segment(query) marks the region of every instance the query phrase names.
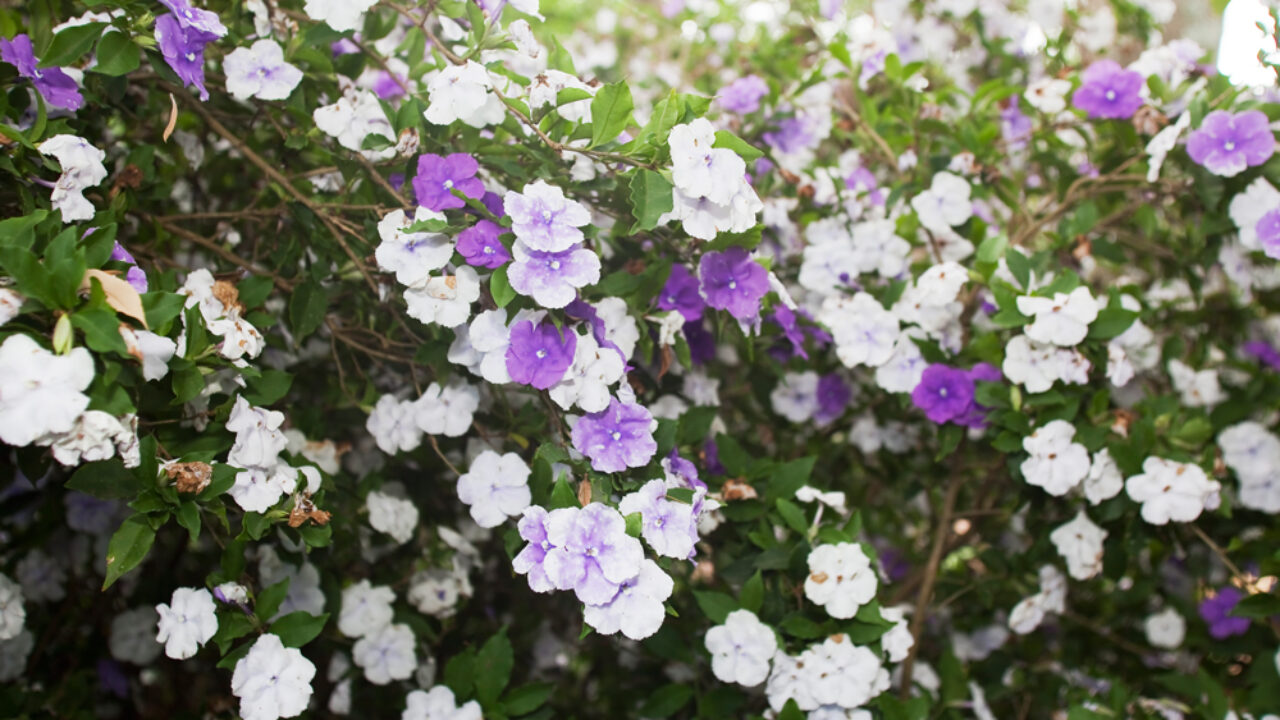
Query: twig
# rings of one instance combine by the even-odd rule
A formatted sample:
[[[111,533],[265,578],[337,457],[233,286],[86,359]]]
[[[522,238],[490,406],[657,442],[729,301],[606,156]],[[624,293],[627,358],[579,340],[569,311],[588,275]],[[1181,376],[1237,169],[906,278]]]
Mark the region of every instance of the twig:
[[[963,477],[955,477],[949,484],[935,530],[931,552],[919,592],[917,596],[910,629],[913,639],[913,643],[903,664],[900,682],[900,693],[903,700],[910,696],[914,662],[920,646],[920,640],[927,614],[928,605],[941,563],[959,491],[963,483]]]

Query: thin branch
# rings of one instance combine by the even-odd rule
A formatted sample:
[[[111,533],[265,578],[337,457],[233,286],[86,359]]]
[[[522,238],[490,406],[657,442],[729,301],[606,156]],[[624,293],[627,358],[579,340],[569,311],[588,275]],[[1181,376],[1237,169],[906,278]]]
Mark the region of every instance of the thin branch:
[[[947,489],[935,530],[931,552],[917,598],[910,628],[913,642],[907,657],[903,663],[900,684],[900,693],[904,699],[910,697],[912,676],[916,656],[919,650],[921,636],[927,616],[928,606],[943,556],[959,491],[963,483],[963,477],[957,477],[952,479]]]

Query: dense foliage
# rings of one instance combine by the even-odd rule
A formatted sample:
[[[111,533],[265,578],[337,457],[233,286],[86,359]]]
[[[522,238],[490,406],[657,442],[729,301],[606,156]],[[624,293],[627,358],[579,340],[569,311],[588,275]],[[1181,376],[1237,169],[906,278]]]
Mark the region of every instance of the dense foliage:
[[[1280,524],[1280,172],[1275,89],[1232,87],[1194,42],[1163,36],[1173,0],[876,0],[872,3],[699,0],[604,4],[517,0],[209,0],[34,0],[0,11],[0,508],[0,715],[23,717],[200,717],[607,718],[1257,717],[1280,712]]]

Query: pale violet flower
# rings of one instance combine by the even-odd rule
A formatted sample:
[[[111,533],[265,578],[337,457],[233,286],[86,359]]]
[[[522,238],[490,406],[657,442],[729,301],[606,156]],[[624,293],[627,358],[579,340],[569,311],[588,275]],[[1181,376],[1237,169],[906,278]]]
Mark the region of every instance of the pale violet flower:
[[[900,334],[898,318],[867,292],[858,292],[853,297],[833,296],[826,298],[818,314],[818,320],[831,330],[836,347],[837,356],[844,365],[851,368],[860,365],[875,367],[886,363],[893,354]]]
[[[365,139],[371,135],[379,136],[393,144],[396,140],[393,128],[376,96],[372,92],[365,90],[358,91],[351,89],[332,104],[316,108],[313,112],[313,119],[317,128],[338,141],[341,146],[349,150],[360,152],[370,160],[382,160],[395,156],[395,147],[389,147],[382,150],[362,150]],[[334,0],[339,4],[347,0]]]
[[[408,400],[398,400],[394,395],[383,395],[376,403],[366,423],[366,429],[373,437],[379,448],[391,456],[399,452],[410,452],[420,445],[423,434],[416,421],[416,403]]]
[[[454,254],[454,244],[447,234],[431,232],[408,232],[408,228],[415,224],[431,220],[444,221],[443,215],[419,206],[411,219],[401,208],[387,214],[376,226],[381,242],[374,252],[380,270],[395,273],[398,282],[409,287],[419,287],[425,285],[432,277],[431,273],[444,267]]]
[[[283,50],[276,41],[266,38],[255,41],[251,47],[238,47],[224,57],[223,65],[228,93],[238,100],[245,100],[253,96],[263,100],[286,100],[303,77],[302,71],[284,60]]]
[[[372,586],[370,580],[366,579],[343,589],[341,610],[337,622],[338,630],[347,637],[360,638],[376,631],[391,623],[393,616],[392,604],[395,599],[395,592],[388,586]]]
[[[837,544],[823,544],[813,549],[808,556],[809,574],[804,583],[804,593],[809,600],[823,607],[831,617],[839,619],[853,618],[859,607],[870,602],[875,596],[878,584],[875,570],[871,567],[870,560],[857,543],[842,542]]]
[[[694,505],[666,498],[667,486],[662,478],[649,481],[639,489],[623,497],[618,506],[619,511],[624,515],[641,514],[641,535],[658,555],[680,559],[689,559],[695,554],[694,546],[698,539],[697,516]]]
[[[1250,420],[1228,427],[1219,434],[1218,443],[1225,463],[1236,475],[1240,484],[1238,497],[1240,505],[1272,514],[1280,512],[1280,479],[1275,470],[1280,467],[1280,439],[1259,423]]]
[[[949,231],[953,226],[961,225],[972,216],[972,204],[970,199],[972,188],[964,178],[946,171],[942,171],[935,174],[929,189],[915,196],[911,201],[911,206],[916,212],[921,225],[930,231],[937,232]]]
[[[599,282],[601,263],[598,255],[590,250],[576,245],[560,252],[545,252],[532,249],[519,240],[512,247],[514,262],[508,267],[508,277],[511,287],[519,293],[532,298],[540,306],[551,309],[564,308],[576,298],[578,289]]]
[[[500,99],[489,91],[494,83],[484,66],[471,59],[461,65],[448,65],[430,80],[427,88],[429,105],[424,114],[425,120],[436,125],[447,125],[459,120],[475,128],[481,128],[502,122],[505,115],[505,109]]]
[[[1141,504],[1141,517],[1147,522],[1154,525],[1163,525],[1169,522],[1190,522],[1198,518],[1202,511],[1216,509],[1220,501],[1219,494],[1222,485],[1215,480],[1211,480],[1199,466],[1156,457],[1148,457],[1143,464],[1143,473],[1129,478],[1125,486],[1128,497]]]
[[[356,642],[352,649],[352,659],[357,666],[361,667],[367,680],[376,685],[385,685],[394,680],[404,680],[410,677],[417,666],[417,659],[415,653],[415,636],[407,624],[396,623],[386,625],[364,636]]]
[[[710,628],[705,635],[704,645],[712,657],[712,671],[716,678],[723,682],[740,684],[749,687],[754,687],[765,681],[769,674],[771,660],[778,649],[777,638],[771,628],[760,621],[755,614],[748,610],[739,609],[732,612],[727,616],[723,624]]]
[[[431,276],[416,286],[408,288],[404,294],[408,315],[426,324],[434,323],[446,327],[453,327],[465,323],[470,316],[472,304],[480,298],[480,285],[477,271],[470,266],[464,265],[456,269],[454,275]]]
[[[560,188],[539,180],[525,185],[521,194],[509,190],[503,198],[503,208],[512,221],[511,231],[529,250],[551,253],[558,253],[568,250],[584,240],[583,232],[579,228],[591,223],[591,213],[580,203],[566,197]]]
[[[456,378],[443,387],[436,383],[430,384],[414,405],[415,420],[419,428],[424,432],[431,435],[443,435],[449,437],[460,437],[470,429],[474,413],[478,409],[480,400],[479,389]]]
[[[169,604],[160,603],[156,607],[159,617],[158,630],[156,641],[165,645],[165,654],[170,658],[183,660],[194,656],[199,648],[213,637],[218,627],[213,597],[206,588],[179,588],[174,591]]]
[[[37,147],[42,154],[55,156],[63,172],[54,186],[51,196],[52,207],[61,212],[63,222],[92,220],[95,213],[94,206],[82,195],[85,190],[102,182],[107,177],[107,171],[103,163],[105,152],[95,147],[82,137],[66,134],[52,136]]]
[[[476,700],[471,700],[459,706],[452,690],[444,685],[436,685],[428,691],[416,690],[409,693],[406,699],[406,707],[401,716],[401,720],[482,720],[482,709]]]
[[[370,526],[377,531],[385,533],[393,538],[398,545],[410,541],[418,524],[419,514],[417,508],[411,501],[403,499],[378,491],[372,491],[366,498]]]
[[[485,450],[473,460],[468,471],[459,477],[457,487],[459,499],[469,507],[471,516],[480,527],[493,528],[502,524],[507,518],[521,515],[531,502],[531,492],[527,482],[531,471],[527,464],[515,453],[499,454],[491,450]]]
[[[75,348],[65,355],[56,355],[42,348],[30,337],[24,334],[13,334],[0,343],[0,441],[16,447],[26,446],[47,435],[69,432],[90,403],[85,393],[95,374],[93,358],[86,348]]]
[[[355,30],[360,30],[363,25],[364,13],[378,1],[376,0],[307,0],[303,10],[311,19],[324,22],[334,29],[340,32]]]
[[[1023,440],[1023,447],[1030,455],[1021,465],[1021,471],[1027,484],[1041,487],[1051,495],[1062,496],[1075,487],[1088,475],[1091,465],[1088,451],[1083,445],[1073,442],[1076,428],[1064,420],[1053,420],[1033,432]]]
[[[1056,293],[1053,298],[1028,296],[1019,296],[1016,301],[1017,309],[1023,314],[1034,318],[1033,322],[1025,328],[1025,334],[1033,341],[1067,347],[1077,345],[1086,338],[1089,326],[1098,316],[1099,306],[1087,287],[1080,286],[1068,293]]]
[[[651,636],[659,630],[665,617],[664,601],[669,598],[674,588],[673,580],[652,560],[644,559],[635,577],[622,583],[611,600],[601,605],[587,605],[584,609],[584,621],[598,632],[608,635],[620,632],[630,640],[640,640]]]
[[[232,693],[240,699],[239,713],[244,720],[273,720],[297,716],[307,709],[312,693],[311,682],[315,674],[315,667],[297,648],[285,648],[278,635],[267,633],[258,637],[248,653],[236,663],[231,682]]]
[[[793,372],[785,373],[769,396],[773,411],[794,423],[804,422],[812,418],[819,408],[818,393],[819,375],[812,370],[799,373]]]
[[[517,572],[528,572],[533,590],[544,586],[564,590],[574,590],[579,600],[588,605],[606,604],[615,597],[623,584],[640,574],[644,555],[640,542],[627,534],[625,520],[617,510],[600,503],[592,503],[582,508],[560,508],[547,513],[541,523],[542,531],[536,533],[532,523],[534,506],[529,509],[520,523],[521,535],[532,539],[526,552],[536,547],[542,547],[542,556],[538,562],[527,565],[516,564]],[[541,579],[536,579],[532,566],[539,568]]]
[[[297,470],[282,462],[268,467],[249,467],[237,474],[233,485],[228,492],[241,508],[247,512],[255,512],[264,513],[276,504],[282,496],[292,493],[297,488]]]
[[[1069,575],[1078,580],[1088,580],[1102,571],[1103,542],[1109,533],[1092,522],[1082,509],[1073,520],[1055,529],[1050,535],[1050,539],[1067,563]]]

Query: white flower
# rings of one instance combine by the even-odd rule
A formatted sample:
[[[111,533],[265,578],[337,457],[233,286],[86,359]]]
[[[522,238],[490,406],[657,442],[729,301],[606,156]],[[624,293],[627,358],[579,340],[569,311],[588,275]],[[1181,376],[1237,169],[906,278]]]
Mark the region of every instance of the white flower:
[[[1050,539],[1057,549],[1058,553],[1067,561],[1069,575],[1078,580],[1087,580],[1098,574],[1102,569],[1103,543],[1108,533],[1092,522],[1082,509],[1073,520],[1055,529],[1050,535]]]
[[[234,484],[228,492],[244,511],[263,513],[270,509],[283,496],[291,493],[297,488],[297,470],[284,463],[277,463],[267,467],[249,467],[236,475]]]
[[[0,288],[0,326],[3,326],[19,314],[25,299],[20,293],[10,288]]]
[[[664,601],[671,596],[674,586],[673,580],[652,560],[645,558],[640,565],[638,574],[633,578],[622,583],[616,595],[605,605],[588,605],[584,607],[584,621],[598,632],[608,635],[620,632],[630,640],[640,640],[651,636],[659,630],[665,617]]]
[[[379,491],[369,492],[366,502],[369,512],[369,523],[374,529],[389,535],[400,545],[411,539],[418,524],[419,514],[417,508],[411,501],[398,498]]]
[[[130,354],[142,363],[142,372],[145,380],[152,381],[161,379],[169,373],[168,363],[176,353],[177,345],[173,340],[146,330],[136,330],[121,324],[120,333]]]
[[[574,361],[561,380],[549,389],[549,394],[559,407],[568,410],[576,403],[584,412],[600,412],[608,407],[610,400],[609,387],[621,380],[625,370],[625,361],[616,350],[600,346],[592,333],[578,337],[575,349]]]
[[[366,423],[366,429],[373,436],[378,447],[388,454],[393,455],[399,452],[410,452],[420,445],[423,434],[416,422],[416,403],[408,400],[399,400],[392,395],[385,395],[379,398]]]
[[[1145,152],[1148,156],[1148,165],[1147,182],[1153,183],[1157,181],[1164,162],[1168,154],[1174,149],[1181,134],[1191,125],[1191,112],[1183,112],[1176,122],[1160,130],[1146,145]]]
[[[93,205],[83,195],[84,190],[97,185],[106,178],[107,172],[103,163],[105,153],[82,138],[74,135],[63,134],[50,137],[37,147],[42,154],[55,156],[61,166],[62,174],[56,182],[51,195],[52,206],[61,212],[63,223],[93,219],[95,211]]]
[[[206,588],[176,588],[169,604],[158,604],[155,609],[159,615],[158,631],[156,641],[165,644],[165,654],[170,658],[183,660],[194,656],[199,648],[213,637],[218,627],[213,597]]]
[[[1008,618],[1008,626],[1017,634],[1023,635],[1034,631],[1050,613],[1062,613],[1065,609],[1065,600],[1066,584],[1065,577],[1053,566],[1045,565],[1039,570],[1040,586],[1039,592],[1019,602],[1011,611]]]
[[[1087,287],[1081,286],[1068,293],[1056,293],[1053,298],[1029,296],[1019,296],[1016,301],[1017,308],[1022,314],[1034,317],[1034,321],[1025,329],[1025,333],[1032,341],[1069,347],[1079,344],[1087,336],[1089,324],[1097,318],[1099,309],[1098,304]]]
[[[753,687],[765,681],[769,673],[771,659],[778,650],[777,639],[772,629],[761,622],[752,611],[739,609],[732,612],[726,617],[724,624],[709,629],[705,636],[704,645],[712,657],[712,669],[716,678],[723,682]]]
[[[1257,422],[1247,421],[1226,428],[1218,437],[1218,444],[1221,449],[1225,464],[1236,473],[1240,484],[1238,500],[1244,507],[1274,514],[1280,512],[1280,476],[1276,473],[1280,465],[1280,439]]]
[[[0,640],[8,640],[17,636],[24,627],[26,615],[22,587],[4,574],[0,572]]]
[[[911,250],[911,244],[896,234],[896,222],[888,219],[876,219],[856,223],[852,229],[853,245],[857,267],[861,273],[877,273],[884,278],[894,278],[902,274],[907,268],[907,258]]]
[[[1180,646],[1185,638],[1186,624],[1185,619],[1172,606],[1147,617],[1144,622],[1144,631],[1148,642],[1154,647],[1172,650]]]
[[[156,641],[157,621],[157,613],[153,607],[145,606],[119,613],[112,621],[109,648],[111,655],[117,660],[141,666],[149,665],[159,654],[163,647]]]
[[[846,494],[842,491],[833,491],[823,492],[809,485],[805,485],[796,490],[795,498],[803,502],[816,502],[831,508],[842,515],[848,513]]]
[[[844,542],[836,544],[821,545],[811,551],[808,557],[809,574],[804,583],[805,596],[811,601],[824,607],[829,615],[838,619],[851,619],[860,607],[874,598],[877,588],[877,578],[868,558],[858,544]]]
[[[238,47],[224,57],[223,68],[226,78],[227,91],[238,100],[245,100],[251,97],[256,97],[262,100],[286,100],[303,77],[302,71],[284,60],[283,50],[278,43],[270,39],[259,39],[251,47]]]
[[[363,669],[365,677],[368,681],[376,685],[385,685],[394,680],[403,680],[409,678],[417,666],[417,661],[414,649],[415,637],[408,625],[397,623],[387,625],[363,637],[356,642],[352,650],[352,658],[355,664]]]
[[[956,262],[945,262],[932,266],[916,279],[917,302],[933,306],[943,306],[955,301],[964,285],[969,279],[968,270]]]
[[[1088,382],[1088,373],[1091,367],[1089,360],[1076,350],[1035,342],[1025,335],[1018,335],[1008,341],[1001,371],[1012,382],[1023,385],[1029,393],[1040,393],[1048,391],[1056,381],[1071,384],[1084,384]]]
[[[605,339],[616,345],[624,360],[630,359],[634,353],[640,334],[636,321],[628,312],[626,301],[618,297],[607,297],[591,305],[596,309],[599,318],[605,323]]]
[[[418,427],[427,434],[454,437],[462,436],[470,429],[474,413],[479,407],[479,392],[477,388],[455,378],[442,388],[438,383],[432,383],[415,403],[414,411]]]
[[[327,23],[332,28],[340,32],[351,30],[360,30],[363,25],[364,13],[378,1],[376,0],[307,0],[303,10],[311,19]]]
[[[880,614],[883,619],[892,622],[893,626],[880,638],[881,646],[890,662],[901,662],[907,657],[914,644],[914,638],[905,617],[906,605],[894,607],[881,608]]]
[[[1109,381],[1116,387],[1123,387],[1131,381],[1135,374],[1135,368],[1129,359],[1128,354],[1119,343],[1113,341],[1107,344],[1108,360],[1106,374]]]
[[[1091,505],[1096,505],[1117,495],[1124,488],[1124,479],[1117,464],[1111,456],[1109,449],[1104,447],[1095,453],[1087,476],[1084,481],[1083,489],[1086,498]]]
[[[917,328],[909,328],[899,336],[890,359],[875,369],[875,381],[877,385],[888,392],[901,393],[911,393],[919,383],[928,364],[924,359],[921,350],[913,339],[925,335]]]
[[[64,466],[75,466],[83,462],[99,462],[115,456],[118,449],[126,467],[137,467],[140,461],[138,454],[138,440],[135,427],[137,418],[124,417],[122,421],[105,412],[90,409],[81,415],[67,432],[46,436],[37,443],[50,446],[54,459]]]
[[[341,610],[338,620],[338,629],[345,636],[355,638],[363,637],[378,630],[391,623],[394,613],[392,605],[395,599],[395,593],[389,586],[372,586],[369,580],[366,579],[343,589]]]
[[[598,88],[587,84],[575,76],[561,71],[550,68],[533,77],[528,89],[529,108],[534,109],[547,105],[553,106],[557,114],[571,122],[591,122],[590,107],[591,97],[557,106],[557,97],[560,91],[566,89],[580,90],[593,96],[598,92]]]
[[[1280,193],[1263,177],[1258,177],[1243,191],[1233,197],[1229,206],[1229,215],[1238,230],[1239,241],[1247,250],[1261,250],[1261,244],[1256,229],[1259,222],[1270,210],[1280,206]]]
[[[66,573],[58,560],[37,548],[27,553],[15,568],[15,574],[21,587],[21,594],[24,599],[32,602],[59,601],[65,598],[66,594],[64,586],[66,579]],[[0,596],[0,616],[4,614],[5,602]],[[0,636],[4,635],[4,629],[0,627]],[[5,621],[0,617],[0,626]]]
[[[451,328],[466,322],[471,313],[471,305],[480,298],[480,285],[478,275],[474,268],[465,265],[458,268],[454,275],[431,276],[420,285],[407,289],[404,294],[407,306],[407,313],[412,317],[426,324],[434,323]]]
[[[297,648],[285,648],[278,636],[268,633],[258,637],[248,653],[236,663],[231,683],[232,694],[240,698],[239,712],[244,720],[273,720],[298,716],[307,708],[312,692],[310,683],[315,674],[315,667]]]
[[[424,114],[425,120],[436,125],[447,125],[459,120],[472,127],[479,128],[502,122],[505,115],[504,106],[497,96],[490,93],[493,83],[485,67],[474,61],[468,60],[464,65],[448,65],[429,81],[427,88],[430,103]]]
[[[26,669],[27,660],[35,644],[35,638],[29,630],[24,629],[16,637],[6,640],[0,640],[0,682],[5,683],[11,682],[22,676]]]
[[[251,406],[243,396],[238,396],[226,425],[227,430],[236,434],[236,441],[228,455],[228,463],[242,468],[261,467],[265,468],[274,466],[280,453],[287,447],[287,439],[279,429],[284,420],[284,415],[280,412]]]
[[[470,515],[481,528],[493,528],[502,524],[507,518],[521,515],[531,502],[531,492],[527,482],[531,470],[516,453],[499,454],[491,450],[486,450],[473,460],[467,473],[460,476],[457,483],[457,491],[460,500],[470,507]]]
[[[443,685],[433,686],[430,691],[414,690],[406,698],[407,706],[401,716],[401,720],[482,720],[482,709],[476,700],[471,700],[459,707],[451,689]]]
[[[1150,524],[1163,525],[1171,520],[1177,522],[1192,522],[1206,509],[1215,509],[1219,502],[1220,483],[1210,479],[1199,466],[1188,463],[1181,463],[1158,457],[1148,457],[1143,464],[1143,473],[1126,480],[1126,491],[1131,499],[1142,504],[1141,513],[1143,519]]]
[[[1069,80],[1046,77],[1033,82],[1029,85],[1023,96],[1034,108],[1048,115],[1057,115],[1066,109],[1066,95],[1070,92],[1072,84]]]
[[[300,611],[317,617],[324,612],[325,596],[320,587],[320,577],[316,566],[304,561],[299,567],[284,563],[270,546],[260,545],[258,571],[262,587],[268,587],[286,579],[290,580],[287,594],[272,621],[290,613]]]
[[[375,251],[375,257],[381,270],[395,273],[397,281],[408,287],[421,287],[431,279],[431,273],[444,267],[452,257],[455,245],[449,236],[442,233],[422,232],[407,233],[407,228],[417,223],[433,220],[444,220],[444,216],[419,205],[411,220],[401,208],[386,214],[377,227],[381,242]]]
[[[691,198],[704,197],[714,204],[724,206],[730,205],[739,184],[746,171],[745,161],[730,149],[712,147],[715,141],[715,130],[709,121],[704,118],[699,118],[689,123],[676,125],[671,129],[668,141],[672,163],[672,179],[675,187]]]
[[[1179,360],[1173,359],[1168,362],[1169,375],[1175,389],[1180,393],[1182,404],[1188,407],[1211,407],[1222,402],[1226,398],[1220,386],[1218,371],[1213,369],[1195,370]]]
[[[94,362],[87,349],[76,348],[66,355],[59,356],[43,349],[28,335],[16,334],[8,337],[0,347],[0,441],[18,447],[28,445],[45,435],[64,433],[72,429],[76,421],[89,405],[89,398],[84,393],[94,378]]]
[[[1054,420],[1037,429],[1029,436],[1023,439],[1023,447],[1030,455],[1021,465],[1021,471],[1028,484],[1044,488],[1051,495],[1062,496],[1076,486],[1089,474],[1090,460],[1088,452],[1083,445],[1073,442],[1075,427],[1065,420]]]
[[[934,175],[930,188],[911,199],[911,206],[916,212],[921,225],[934,232],[943,232],[968,220],[972,215],[972,205],[970,199],[972,188],[968,182],[961,177],[946,171],[940,171]]]
[[[478,374],[491,384],[503,384],[512,382],[506,364],[506,352],[509,345],[510,332],[507,322],[507,312],[504,308],[482,312],[473,319],[469,327],[468,335],[471,346],[480,356],[478,366]]]
[[[812,701],[819,707],[825,705],[836,705],[842,708],[853,709],[864,705],[889,687],[890,683],[889,673],[883,667],[879,656],[868,648],[855,645],[847,635],[837,634],[829,637],[821,644],[809,648],[799,657],[811,694]]]
[[[831,330],[837,349],[837,355],[846,368],[861,365],[876,367],[887,362],[892,355],[899,336],[899,319],[888,311],[871,294],[859,292],[851,298],[836,296],[828,297],[823,303],[817,319]]]
[[[340,145],[349,150],[360,152],[369,160],[383,160],[395,155],[395,147],[389,147],[382,150],[362,150],[366,138],[370,135],[375,135],[386,139],[389,144],[396,140],[393,128],[376,96],[367,90],[356,91],[352,88],[333,104],[316,108],[312,113],[316,127],[328,135],[337,139]],[[339,5],[347,0],[333,0]]]
[[[406,599],[421,613],[443,618],[453,615],[457,602],[461,596],[470,594],[471,589],[464,573],[437,568],[433,568],[417,573],[413,576]]]
[[[800,423],[812,418],[819,408],[817,393],[819,377],[815,371],[806,371],[801,373],[786,372],[769,396],[773,410],[792,422]]]

